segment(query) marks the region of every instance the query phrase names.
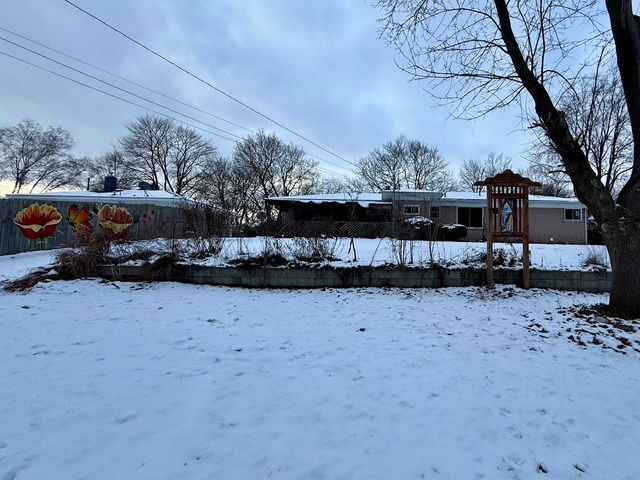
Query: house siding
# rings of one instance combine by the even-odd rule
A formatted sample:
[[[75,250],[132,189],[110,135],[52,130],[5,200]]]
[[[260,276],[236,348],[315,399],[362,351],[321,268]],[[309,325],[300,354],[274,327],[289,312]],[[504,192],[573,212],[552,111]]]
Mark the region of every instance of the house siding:
[[[396,214],[398,218],[403,220],[409,218],[413,216],[417,216],[430,217],[430,212],[431,202],[422,200],[397,200],[394,204],[394,214]],[[420,209],[419,214],[407,214],[403,213],[405,205],[418,205]]]
[[[582,221],[565,221],[565,208],[545,209],[535,208],[530,210],[530,241],[534,243],[561,243],[582,244],[586,243],[586,232],[585,224],[586,211],[582,209]]]
[[[565,208],[529,208],[530,243],[558,243],[581,244],[586,243],[586,212],[583,208],[582,221],[565,221]],[[440,206],[440,223],[457,223],[457,206]],[[472,241],[481,241],[485,236],[485,228],[467,228],[467,236],[461,240]],[[483,208],[483,217],[486,225],[486,208]]]

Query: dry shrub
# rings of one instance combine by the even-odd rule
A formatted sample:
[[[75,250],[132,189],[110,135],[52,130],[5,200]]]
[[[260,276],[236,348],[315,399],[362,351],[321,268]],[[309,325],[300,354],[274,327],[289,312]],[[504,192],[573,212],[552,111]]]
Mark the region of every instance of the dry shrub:
[[[201,258],[220,254],[224,245],[225,238],[229,234],[231,226],[231,218],[228,212],[209,205],[191,202],[185,202],[180,206],[184,221],[185,231],[187,238],[186,243],[193,256],[197,258]]]
[[[299,261],[313,262],[317,262],[325,260],[334,261],[339,259],[335,255],[337,244],[337,239],[330,239],[323,237],[295,237],[291,240],[290,249],[291,255]]]
[[[589,247],[586,255],[582,262],[582,266],[586,268],[592,267],[593,269],[605,271],[609,266],[608,258],[606,250],[604,247]]]
[[[509,267],[514,267],[523,262],[522,256],[517,253],[512,244],[510,249],[499,247],[493,249],[493,266],[498,267],[502,266]],[[465,265],[470,265],[480,263],[486,264],[487,260],[487,255],[486,251],[479,252],[473,249],[470,251],[465,251],[462,261]]]
[[[396,238],[390,238],[389,240],[391,256],[395,264],[401,267],[403,267],[414,262],[414,254],[415,242],[412,240]]]
[[[55,256],[56,268],[62,278],[84,278],[95,276],[97,271],[97,266],[106,262],[110,247],[111,241],[103,232],[96,232],[83,238],[81,244],[73,249],[60,251]]]

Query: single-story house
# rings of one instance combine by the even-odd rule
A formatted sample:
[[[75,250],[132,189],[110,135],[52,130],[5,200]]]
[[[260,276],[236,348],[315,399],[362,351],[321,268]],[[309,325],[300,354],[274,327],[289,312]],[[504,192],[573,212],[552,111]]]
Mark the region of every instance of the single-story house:
[[[484,240],[486,233],[486,192],[440,192],[413,190],[390,191],[386,190],[378,193],[345,193],[271,197],[266,199],[267,204],[278,209],[280,222],[285,226],[294,222],[390,222],[396,219],[407,220],[412,217],[426,217],[440,224],[460,224],[467,227],[467,236],[461,240],[474,241]],[[536,195],[529,195],[529,203],[530,241],[536,243],[552,243],[585,244],[587,240],[587,208],[575,198],[565,198]]]

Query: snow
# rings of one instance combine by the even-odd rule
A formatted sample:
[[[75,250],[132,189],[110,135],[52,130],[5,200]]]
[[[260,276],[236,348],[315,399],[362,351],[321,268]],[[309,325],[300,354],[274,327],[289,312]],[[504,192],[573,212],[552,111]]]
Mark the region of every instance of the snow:
[[[53,263],[53,257],[55,251],[48,250],[46,251],[39,251],[29,252],[12,255],[8,255],[0,256],[0,284],[6,281],[14,280],[25,275],[34,269],[47,266]]]
[[[469,205],[486,206],[486,191],[480,193],[476,192],[446,192],[443,197],[433,204],[454,206],[457,205]],[[577,198],[573,197],[568,198],[539,195],[529,195],[530,208],[571,208],[575,209],[586,208]]]
[[[413,266],[427,267],[431,261],[430,249],[433,251],[433,260],[437,263],[454,268],[484,268],[487,264],[469,261],[486,252],[486,244],[478,242],[437,242],[413,241],[414,259]],[[599,253],[606,261],[610,270],[606,247],[600,246],[548,244],[530,244],[532,268],[551,270],[574,270],[587,271],[595,268],[582,265],[586,258],[593,252]],[[358,266],[378,266],[397,262],[394,254],[393,243],[390,239],[354,239],[358,259],[353,262],[353,255],[349,252],[350,238],[329,239],[319,240],[324,242],[340,260],[326,263],[339,268]],[[260,255],[266,248],[275,249],[292,260],[297,240],[288,238],[276,239],[269,237],[255,237],[253,238],[230,238],[225,240],[223,251],[219,256],[196,262],[219,267],[238,257]],[[520,244],[494,243],[494,251],[501,248],[519,258],[523,252]]]
[[[338,260],[323,263],[338,268],[347,268],[359,266],[380,266],[399,262],[391,239],[354,239],[357,257],[355,262],[349,250],[351,238],[328,239],[320,239]],[[540,244],[530,244],[532,268],[544,270],[560,270],[587,271],[602,270],[601,266],[584,266],[585,258],[594,253],[599,255],[607,262],[606,270],[611,270],[606,248],[602,246]],[[255,237],[251,238],[225,238],[223,249],[220,255],[196,260],[186,260],[194,263],[213,266],[224,266],[234,259],[261,255],[267,248],[272,252],[277,251],[290,260],[295,260],[296,246],[296,239],[274,239],[270,237]],[[486,244],[477,242],[432,242],[433,261],[451,268],[486,268],[486,263],[478,260],[486,251]],[[12,255],[0,256],[0,282],[15,279],[27,273],[30,269],[50,265],[55,251],[50,250]],[[112,255],[129,255],[141,250],[152,250],[159,253],[171,251],[171,242],[164,239],[157,239],[113,245]],[[428,241],[413,241],[414,262],[409,267],[428,267],[431,261],[430,246]],[[496,243],[493,250],[502,249],[510,256],[521,258],[521,245]],[[181,240],[177,242],[186,253],[190,251],[188,240]],[[126,265],[144,265],[144,260],[130,260]],[[497,266],[496,268],[522,268],[521,262],[512,267]]]
[[[392,203],[390,202],[383,202],[383,193],[364,192],[360,193],[342,193],[288,196],[276,197],[271,197],[267,200],[280,202],[325,203],[345,203],[357,201],[363,208],[367,208],[371,203],[377,204]],[[431,201],[434,206],[476,205],[481,206],[486,206],[486,192],[449,192],[441,193],[441,198],[433,198],[438,192],[419,190],[396,190],[394,194],[411,193],[418,194],[423,193],[425,198]],[[538,195],[529,195],[530,208],[586,208],[576,197],[567,198]]]
[[[538,479],[541,464],[550,479],[640,479],[637,455],[640,442],[638,355],[632,351],[625,355],[592,346],[584,349],[567,340],[565,331],[576,323],[557,311],[561,307],[605,301],[607,296],[499,288],[493,294],[481,289],[284,291],[235,289],[176,284],[135,284],[76,281],[43,283],[27,294],[0,293],[0,479],[255,479]]]
[[[356,202],[363,208],[368,208],[372,204],[390,204],[390,202],[382,202],[382,193],[336,193],[332,194],[300,195],[295,196],[269,197],[268,200],[277,202],[281,201],[288,202],[315,203],[342,203],[340,204]]]
[[[177,205],[177,202],[186,201],[184,197],[164,190],[118,190],[114,192],[96,192],[84,190],[78,190],[76,191],[60,191],[35,194],[10,194],[6,195],[7,198],[16,199],[22,199],[38,201],[73,201],[82,202],[91,201],[96,202],[129,203],[133,202],[140,203],[147,203],[161,205]]]

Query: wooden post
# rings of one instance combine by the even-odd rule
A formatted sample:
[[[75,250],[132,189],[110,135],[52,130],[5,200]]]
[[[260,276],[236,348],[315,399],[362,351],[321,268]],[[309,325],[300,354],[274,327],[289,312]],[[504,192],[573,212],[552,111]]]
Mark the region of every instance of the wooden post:
[[[523,251],[523,288],[528,289],[530,285],[529,270],[529,201],[528,197],[529,193],[529,188],[525,187],[523,202]]]
[[[488,184],[487,189],[487,288],[494,288],[493,271],[493,216],[492,205],[493,203],[492,186]]]

